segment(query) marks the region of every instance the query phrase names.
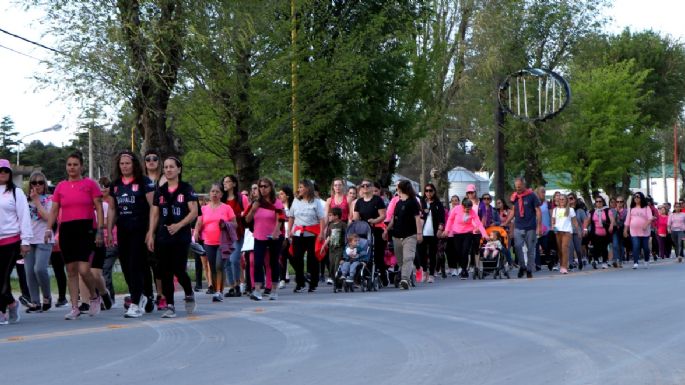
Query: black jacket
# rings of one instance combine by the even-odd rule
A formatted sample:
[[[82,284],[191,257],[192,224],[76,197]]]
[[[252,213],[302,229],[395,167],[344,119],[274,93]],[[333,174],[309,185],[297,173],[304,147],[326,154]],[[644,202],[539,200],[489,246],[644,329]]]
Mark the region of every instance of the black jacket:
[[[437,237],[438,227],[442,225],[444,229],[445,221],[445,210],[443,204],[439,201],[434,201],[429,205],[425,198],[421,198],[421,210],[422,208],[421,217],[424,221],[424,228],[425,226],[425,221],[428,216],[429,210],[430,210],[434,232]]]

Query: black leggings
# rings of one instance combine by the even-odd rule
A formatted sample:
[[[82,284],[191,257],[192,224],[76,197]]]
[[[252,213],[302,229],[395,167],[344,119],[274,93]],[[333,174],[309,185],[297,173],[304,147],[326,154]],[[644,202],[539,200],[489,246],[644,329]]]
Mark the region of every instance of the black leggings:
[[[319,262],[315,254],[315,246],[316,236],[311,236],[307,237],[301,236],[292,237],[293,247],[293,256],[291,259],[291,263],[296,273],[296,285],[301,288],[305,286],[304,263],[304,256],[306,251],[307,259],[307,270],[310,275],[310,281],[309,288],[315,288],[318,286],[319,276]]]
[[[422,243],[419,244],[419,254],[420,258],[415,258],[415,263],[418,264],[417,267],[421,267],[425,273],[426,269],[429,271],[429,275],[434,276],[436,267],[436,259],[438,242],[438,238],[434,236],[424,236]]]
[[[141,230],[129,229],[122,226],[118,228],[118,239],[119,257],[123,273],[131,295],[131,301],[136,304],[140,304],[140,297],[142,296],[146,279],[145,278],[146,273],[150,273],[147,264],[147,248],[145,242],[145,232]],[[152,292],[145,295],[151,296]]]
[[[280,275],[280,256],[282,240],[280,237],[279,239],[265,240],[259,240],[255,239],[254,244],[254,278],[255,284],[258,283],[264,284],[265,280],[265,261],[267,250],[269,254],[269,265],[271,269],[271,282],[278,282]],[[316,277],[312,276],[313,280]],[[316,278],[318,281],[318,274]],[[315,258],[314,260],[318,262]]]
[[[17,242],[1,246],[0,247],[0,312],[6,313],[7,306],[15,302],[13,295],[12,297],[11,282],[11,274],[20,251],[20,246],[21,242],[17,240]]]
[[[454,239],[454,248],[457,258],[459,264],[462,269],[462,273],[466,271],[468,267],[469,257],[472,245],[475,236],[471,233],[465,233],[461,234],[455,234]]]
[[[447,264],[450,269],[456,269],[458,266],[458,257],[457,259],[458,252],[456,248],[455,236],[451,236],[447,239],[447,243],[445,249]]]
[[[15,263],[21,294],[23,298],[31,299],[30,291],[27,282],[27,278],[26,274],[25,265],[21,264]]]
[[[280,276],[280,280],[285,281],[286,277],[288,261],[290,261],[292,257],[290,254],[290,243],[288,239],[286,239],[282,242],[281,251],[281,257],[279,260],[281,263],[279,267]]]
[[[592,259],[598,262],[601,260],[602,263],[606,263],[608,258],[608,245],[610,240],[609,235],[601,236],[595,234],[590,235],[590,241],[593,245],[592,252]]]
[[[381,279],[386,283],[387,277],[386,273],[387,267],[385,264],[385,252],[387,245],[387,241],[382,239],[383,233],[383,229],[378,227],[373,227],[372,233],[373,231],[374,253],[374,263],[380,274]]]
[[[62,256],[60,252],[53,251],[50,258],[50,262],[52,266],[58,289],[58,299],[66,299],[67,279],[65,269],[65,264]]]
[[[157,263],[159,276],[162,281],[162,288],[164,296],[168,304],[174,305],[174,275],[182,287],[186,296],[193,296],[192,283],[186,271],[186,266],[188,257],[189,243],[175,242],[166,243],[160,242],[156,244]]]

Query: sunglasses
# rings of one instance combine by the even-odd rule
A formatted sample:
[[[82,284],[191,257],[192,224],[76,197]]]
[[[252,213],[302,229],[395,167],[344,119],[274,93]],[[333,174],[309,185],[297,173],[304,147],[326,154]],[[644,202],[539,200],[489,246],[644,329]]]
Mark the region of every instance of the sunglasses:
[[[45,185],[45,181],[41,180],[34,180],[36,181],[31,181],[30,184],[34,186],[39,185]]]
[[[617,200],[616,203],[625,203],[625,201],[623,200]]]
[[[632,198],[636,199],[640,199],[640,196],[637,195]]]
[[[483,197],[483,200],[490,200],[493,198],[489,197]]]
[[[106,189],[110,188],[110,185],[108,184],[102,184],[104,185],[100,185],[101,190],[102,189]]]
[[[371,186],[371,184],[369,184],[363,183],[365,184],[361,184],[360,187],[365,188],[367,188]]]
[[[8,174],[12,171],[8,168],[0,168],[0,173],[6,173]]]
[[[145,156],[145,161],[150,162],[154,162],[159,160],[160,159],[156,156],[147,156],[146,158]]]
[[[600,200],[596,200],[595,203],[602,203],[604,202]]]
[[[424,192],[431,192],[431,193],[435,191],[432,189],[425,189]]]
[[[262,188],[268,188],[271,186],[267,185],[260,185],[257,187]]]

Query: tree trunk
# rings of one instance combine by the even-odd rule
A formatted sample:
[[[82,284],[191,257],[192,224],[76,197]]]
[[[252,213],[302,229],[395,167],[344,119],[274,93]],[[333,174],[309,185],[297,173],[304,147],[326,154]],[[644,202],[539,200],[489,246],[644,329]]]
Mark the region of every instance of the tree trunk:
[[[153,149],[159,150],[162,156],[179,155],[180,149],[167,125],[167,109],[171,93],[177,82],[178,71],[183,59],[183,51],[182,40],[185,34],[185,25],[182,21],[183,17],[182,1],[165,1],[160,7],[160,14],[158,22],[158,29],[153,37],[154,42],[148,41],[143,30],[140,16],[141,8],[138,0],[118,0],[117,5],[120,14],[121,26],[125,39],[126,50],[130,57],[132,70],[136,75],[135,92],[132,102],[135,113],[136,127],[144,139],[142,150]],[[148,52],[155,49],[154,53]]]
[[[249,144],[250,112],[248,90],[250,89],[251,71],[251,66],[250,61],[251,53],[248,47],[238,50],[237,55],[237,60],[238,64],[236,69],[239,85],[237,92],[237,99],[234,112],[235,120],[235,132],[230,141],[230,153],[228,154],[234,165],[240,188],[249,190],[249,186],[259,178],[260,159],[254,154]]]

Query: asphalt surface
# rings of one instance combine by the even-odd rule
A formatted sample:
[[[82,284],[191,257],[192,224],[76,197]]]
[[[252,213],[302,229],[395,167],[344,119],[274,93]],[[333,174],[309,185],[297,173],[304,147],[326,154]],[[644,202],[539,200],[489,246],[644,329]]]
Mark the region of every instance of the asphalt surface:
[[[188,318],[181,301],[177,299],[178,319],[164,320],[158,311],[135,320],[123,319],[123,308],[114,308],[95,317],[82,316],[76,321],[62,320],[67,309],[54,309],[42,314],[23,314],[20,324],[0,326],[0,363],[4,383],[13,384],[287,384],[616,384],[685,384],[685,265],[666,260],[644,270],[620,269],[585,271],[564,276],[545,271],[531,279],[464,281],[448,278],[407,291],[392,288],[370,293],[333,293],[331,287],[321,287],[317,293],[293,294],[291,283],[276,301],[253,302],[245,297],[212,304],[210,295],[197,294],[198,312]]]

